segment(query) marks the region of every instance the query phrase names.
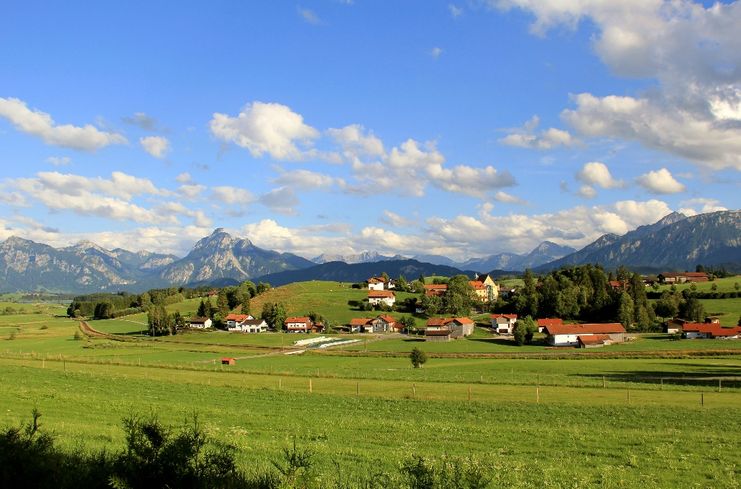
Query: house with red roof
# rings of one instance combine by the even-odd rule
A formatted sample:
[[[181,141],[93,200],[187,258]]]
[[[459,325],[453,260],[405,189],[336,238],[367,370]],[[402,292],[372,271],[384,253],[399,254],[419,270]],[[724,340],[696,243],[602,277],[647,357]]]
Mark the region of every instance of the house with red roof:
[[[493,332],[503,335],[513,335],[514,326],[517,320],[517,314],[491,314],[491,323]]]
[[[585,324],[566,324],[546,326],[543,331],[547,336],[546,341],[553,346],[579,346],[580,338],[584,341],[587,336],[604,335],[608,337],[602,340],[602,345],[606,344],[624,342],[626,332],[621,323],[587,323]],[[586,339],[587,343],[592,339]]]
[[[286,331],[290,333],[310,333],[313,329],[313,324],[312,320],[308,317],[287,317],[284,322]]]
[[[441,297],[447,292],[448,288],[448,284],[425,284],[424,287],[426,296],[436,296]]]
[[[239,314],[231,313],[226,316],[225,320],[227,327],[230,331],[247,320],[254,320],[253,316],[246,314]]]
[[[563,324],[563,320],[559,318],[541,318],[537,320],[538,332],[542,333],[547,326],[559,326]]]
[[[380,315],[375,318],[352,318],[349,324],[350,332],[369,333],[374,333],[393,332],[400,331],[403,327],[393,317],[383,314],[385,315]]]
[[[665,272],[658,275],[659,281],[666,284],[671,284],[693,282],[705,282],[709,281],[709,276],[704,272]]]
[[[467,317],[456,317],[454,318],[430,318],[426,324],[425,333],[426,340],[433,341],[446,341],[450,339],[462,338],[471,335],[474,331],[474,321]],[[447,338],[441,332],[448,332]]]
[[[368,302],[372,305],[378,305],[383,304],[391,308],[394,304],[396,299],[394,292],[386,290],[369,290],[368,295]]]
[[[377,277],[372,277],[367,280],[368,288],[370,290],[383,290],[388,288],[386,278],[379,276]]]
[[[717,323],[695,323],[687,322],[682,325],[682,337],[689,339],[737,339],[741,338],[741,326],[729,327],[723,327]]]

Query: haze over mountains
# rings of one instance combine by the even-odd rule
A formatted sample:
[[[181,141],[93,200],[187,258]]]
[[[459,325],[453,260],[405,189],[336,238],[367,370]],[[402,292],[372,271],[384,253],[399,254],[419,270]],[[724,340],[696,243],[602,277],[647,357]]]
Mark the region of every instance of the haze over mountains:
[[[410,260],[400,256],[384,256],[374,252],[364,252],[353,256],[323,255],[311,261],[291,253],[282,253],[257,247],[247,239],[234,237],[220,228],[198,241],[185,257],[146,252],[132,252],[120,249],[107,250],[90,242],[82,242],[70,247],[57,248],[16,237],[0,242],[0,292],[41,290],[73,293],[103,291],[136,290],[176,285],[237,283],[247,279],[268,281],[276,285],[294,281],[315,279],[357,281],[385,271],[393,276],[400,273],[412,279],[422,274],[450,275],[464,271],[490,272],[496,270],[520,271],[528,268],[544,271],[567,265],[598,263],[609,269],[622,265],[637,269],[657,271],[694,269],[697,264],[722,265],[733,271],[741,270],[741,211],[722,211],[689,217],[674,212],[653,224],[640,227],[622,236],[607,234],[578,251],[546,241],[527,254],[502,253],[460,263],[441,256],[419,255]]]

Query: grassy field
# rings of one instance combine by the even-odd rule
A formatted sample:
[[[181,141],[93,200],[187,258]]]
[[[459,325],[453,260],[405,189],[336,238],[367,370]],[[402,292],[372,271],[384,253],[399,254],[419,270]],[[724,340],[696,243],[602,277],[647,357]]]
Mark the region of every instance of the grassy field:
[[[712,292],[715,285],[717,292],[730,292],[738,290],[741,290],[741,276],[730,276],[732,277],[718,278],[712,281],[680,284],[676,284],[676,289],[680,292],[686,289],[691,290],[693,285],[698,292]],[[667,290],[671,290],[671,285],[659,285],[659,291]],[[735,288],[738,283],[739,289]]]
[[[197,412],[210,435],[237,445],[242,463],[266,465],[293,442],[312,451],[320,473],[333,473],[336,462],[348,473],[393,468],[408,455],[477,457],[491,464],[499,487],[642,487],[736,487],[740,475],[735,452],[741,441],[737,417],[741,399],[736,392],[704,393],[701,406],[699,393],[575,388],[540,388],[538,399],[532,386],[474,386],[470,403],[467,399],[469,386],[418,381],[414,392],[410,381],[344,381],[340,379],[313,379],[311,394],[307,377],[256,376],[215,370],[199,372],[129,366],[76,364],[70,362],[2,359],[2,382],[7,387],[0,396],[0,411],[5,425],[16,425],[27,418],[33,406],[44,412],[44,428],[53,430],[64,444],[74,449],[82,439],[92,448],[122,446],[121,419],[133,413],[156,413],[166,423],[181,424],[192,412]],[[703,459],[702,465],[688,462]]]
[[[193,332],[155,339],[137,334],[144,326],[140,315],[88,323],[96,330],[113,336],[98,338],[80,336],[79,322],[42,313],[0,317],[0,426],[15,426],[29,419],[33,407],[41,409],[44,429],[52,430],[68,449],[123,447],[122,418],[155,413],[165,423],[179,425],[196,412],[212,437],[235,445],[243,468],[266,467],[294,442],[313,452],[319,481],[331,474],[365,474],[394,470],[409,456],[477,458],[487,464],[495,479],[491,487],[738,487],[741,477],[736,448],[741,445],[738,415],[741,410],[741,342],[696,340],[673,341],[662,335],[643,335],[633,342],[588,352],[531,346],[519,347],[480,328],[472,338],[448,343],[428,343],[404,336],[336,335],[363,340],[342,350],[286,355],[295,340],[316,336],[272,333],[253,335],[218,332]],[[307,284],[290,300],[289,315],[313,311],[326,315],[367,316],[348,307],[347,301],[366,292],[328,284]],[[416,346],[429,353],[461,354],[442,358],[431,357],[422,369],[414,369],[404,354]],[[575,354],[568,359],[508,358],[521,352]],[[261,296],[260,300],[281,300],[282,288]],[[221,366],[224,355],[238,359],[236,366]],[[466,353],[499,355],[503,357],[467,357]],[[716,349],[728,350],[725,354],[702,355]],[[630,357],[631,352],[651,355],[645,358]]]
[[[371,311],[362,311],[348,305],[349,301],[361,302],[367,298],[368,289],[351,289],[351,283],[313,281],[309,282],[296,283],[273,289],[252,299],[251,303],[252,315],[259,315],[265,302],[281,302],[285,304],[288,315],[305,315],[314,312],[324,316],[338,324],[347,324],[352,318],[367,317],[373,317],[379,313]],[[396,301],[401,302],[410,297],[417,297],[414,293],[396,292]],[[390,314],[398,318],[403,315],[395,312]]]
[[[707,315],[711,315],[718,316],[722,325],[727,326],[731,326],[736,325],[741,317],[741,298],[734,299],[701,299]]]

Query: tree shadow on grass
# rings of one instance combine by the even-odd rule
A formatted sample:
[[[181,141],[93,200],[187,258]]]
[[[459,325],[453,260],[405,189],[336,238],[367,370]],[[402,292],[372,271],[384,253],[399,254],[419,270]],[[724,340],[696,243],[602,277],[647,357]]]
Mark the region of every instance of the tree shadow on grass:
[[[597,380],[605,379],[607,381],[659,385],[676,385],[717,388],[720,380],[722,387],[733,388],[741,388],[741,367],[722,365],[717,366],[698,364],[691,365],[679,364],[685,367],[702,367],[698,369],[684,372],[672,371],[629,371],[600,374],[575,374],[576,377],[589,378]]]

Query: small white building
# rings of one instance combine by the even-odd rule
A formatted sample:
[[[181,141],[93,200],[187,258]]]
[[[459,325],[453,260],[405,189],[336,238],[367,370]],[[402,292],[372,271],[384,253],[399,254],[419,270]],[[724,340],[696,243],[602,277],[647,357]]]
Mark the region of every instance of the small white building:
[[[196,318],[191,318],[188,324],[189,328],[200,329],[210,329],[212,326],[212,321],[210,318],[200,317],[194,317]]]
[[[385,290],[369,290],[368,295],[368,301],[371,305],[375,305],[384,304],[390,307],[394,305],[396,300],[394,292]]]
[[[381,277],[372,277],[367,280],[369,290],[373,290],[380,291],[385,290],[385,280]]]
[[[493,332],[503,335],[512,335],[517,318],[517,314],[491,314],[491,323]]]
[[[239,323],[237,323],[231,327],[228,326],[227,330],[231,332],[254,333],[262,333],[268,331],[268,325],[265,320],[261,319],[246,319]]]

